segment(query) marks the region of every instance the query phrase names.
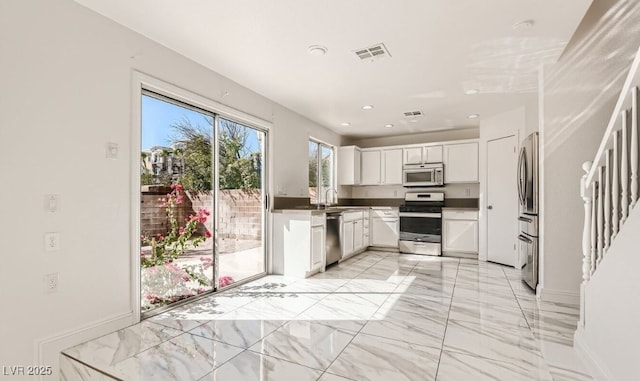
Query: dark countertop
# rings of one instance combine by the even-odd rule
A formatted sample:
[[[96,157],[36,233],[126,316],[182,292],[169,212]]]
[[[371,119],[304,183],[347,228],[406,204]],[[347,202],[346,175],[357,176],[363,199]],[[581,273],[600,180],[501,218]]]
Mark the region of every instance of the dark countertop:
[[[338,208],[350,208],[384,207],[398,207],[404,204],[404,198],[340,198]],[[314,206],[310,205],[310,199],[302,197],[295,198],[279,197],[274,197],[274,203],[272,211],[285,210],[319,210]],[[444,208],[471,209],[478,210],[479,198],[446,198]]]
[[[445,203],[444,207],[447,208],[474,209],[479,209],[479,198],[449,198],[445,199]]]

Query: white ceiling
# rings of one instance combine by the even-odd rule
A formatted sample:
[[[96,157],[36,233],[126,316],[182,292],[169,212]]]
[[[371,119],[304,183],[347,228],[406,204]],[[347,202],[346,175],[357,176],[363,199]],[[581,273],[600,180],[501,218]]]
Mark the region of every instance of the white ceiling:
[[[321,124],[341,134],[356,137],[394,135],[477,126],[482,118],[519,107],[537,88],[537,71],[540,63],[551,63],[557,61],[592,1],[590,0],[217,0],[75,0],[80,3]],[[392,57],[364,63],[352,51],[384,42]],[[327,54],[319,57],[308,54],[308,47],[315,44],[327,46]],[[422,110],[425,116],[412,122],[403,116],[404,111]],[[513,28],[514,24],[529,19],[534,20],[533,27]],[[464,95],[467,89],[479,89],[478,95]],[[365,104],[374,105],[374,109],[367,111],[360,109]],[[466,116],[478,113],[481,118],[470,120]],[[390,122],[394,128],[384,128]],[[340,126],[349,121],[350,127]]]

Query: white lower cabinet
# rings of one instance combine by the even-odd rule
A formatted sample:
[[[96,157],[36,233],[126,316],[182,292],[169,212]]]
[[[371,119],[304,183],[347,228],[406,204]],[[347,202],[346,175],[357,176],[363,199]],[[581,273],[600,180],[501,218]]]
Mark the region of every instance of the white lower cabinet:
[[[273,273],[296,277],[307,277],[320,271],[324,271],[325,266],[326,234],[326,219],[324,214],[314,215],[307,212],[284,211],[273,214]]]
[[[397,209],[387,208],[374,208],[371,210],[370,233],[371,246],[392,247],[398,247],[399,233],[399,217]]]
[[[342,256],[343,258],[353,253],[354,251],[354,224],[353,220],[348,222],[344,222],[343,225]]]
[[[364,232],[363,227],[363,220],[361,219],[353,222],[353,241],[354,251],[357,251],[363,248],[363,236]]]
[[[448,251],[470,253],[478,253],[478,227],[477,212],[467,212],[463,211],[455,212],[443,211],[442,229],[443,243],[442,251]]]
[[[314,269],[319,268],[323,266],[325,251],[325,242],[326,238],[324,225],[320,225],[316,226],[312,226],[311,231],[311,244],[310,269]]]
[[[369,246],[368,237],[368,223],[365,225],[365,216],[368,221],[368,208],[366,214],[364,210],[348,211],[343,214],[342,241],[342,258],[344,259],[361,252]],[[365,228],[366,230],[366,242],[365,239]]]

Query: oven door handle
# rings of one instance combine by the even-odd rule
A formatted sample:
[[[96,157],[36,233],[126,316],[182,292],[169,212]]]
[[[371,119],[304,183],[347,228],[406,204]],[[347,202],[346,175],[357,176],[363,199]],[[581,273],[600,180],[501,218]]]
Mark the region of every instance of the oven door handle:
[[[529,244],[533,243],[533,241],[522,235],[520,235],[519,234],[518,239],[521,241],[525,242]]]
[[[430,213],[410,212],[400,212],[399,215],[401,217],[413,217],[432,218],[441,218],[441,213]]]

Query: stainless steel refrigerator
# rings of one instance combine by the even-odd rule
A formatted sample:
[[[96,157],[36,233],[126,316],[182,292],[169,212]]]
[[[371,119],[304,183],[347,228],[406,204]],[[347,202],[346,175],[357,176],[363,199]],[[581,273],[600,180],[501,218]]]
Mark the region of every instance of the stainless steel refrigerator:
[[[522,270],[523,279],[534,291],[538,283],[539,270],[538,263],[538,240],[539,236],[538,227],[538,197],[539,193],[538,182],[538,169],[539,165],[538,148],[538,133],[536,132],[529,135],[522,143],[518,163],[518,180],[517,184],[520,207],[520,212],[519,221],[520,229],[519,240],[521,253],[526,254],[526,263]]]

